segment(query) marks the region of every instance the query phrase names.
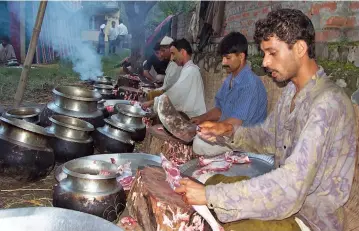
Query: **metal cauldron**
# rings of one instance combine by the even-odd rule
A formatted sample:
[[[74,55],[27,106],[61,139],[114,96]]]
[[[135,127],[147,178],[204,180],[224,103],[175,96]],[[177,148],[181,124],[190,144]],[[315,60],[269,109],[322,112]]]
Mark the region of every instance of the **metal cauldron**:
[[[56,161],[61,162],[65,162],[77,158],[94,154],[94,149],[93,140],[90,134],[94,129],[93,125],[85,121],[75,118],[59,115],[55,115],[49,118],[52,123],[51,126],[47,128],[48,132],[55,136],[50,140],[50,144],[54,151]]]
[[[46,108],[43,111],[40,116],[40,125],[45,127],[51,125],[51,121],[49,119],[52,115],[57,114],[64,115],[81,119],[91,123],[96,127],[103,126],[103,115],[102,111],[98,110],[97,105],[99,100],[101,100],[101,94],[95,91],[89,90],[83,88],[72,86],[60,86],[53,89],[54,97],[54,101],[47,104]]]
[[[95,91],[99,92],[102,96],[103,99],[110,99],[114,98],[113,89],[114,89],[113,86],[108,85],[104,84],[96,84],[94,85]]]
[[[8,117],[13,118],[24,120],[31,123],[38,124],[39,122],[39,115],[41,112],[42,111],[38,108],[34,107],[18,107],[20,108],[15,108],[8,110],[4,113],[4,117]]]
[[[110,221],[115,221],[125,208],[126,200],[125,192],[121,185],[116,182],[117,166],[113,164],[102,161],[98,161],[83,159],[76,159],[63,164],[63,172],[67,175],[67,177],[54,186],[53,199],[53,205],[56,207],[71,209],[95,215]],[[106,171],[106,175],[100,174],[101,171]]]
[[[115,153],[128,152],[132,152],[134,148],[134,142],[131,138],[131,133],[134,130],[127,130],[128,128],[123,126],[117,123],[111,119],[104,119],[105,123],[105,126],[97,128],[93,135],[95,147],[100,153]]]
[[[132,140],[137,141],[142,141],[145,139],[146,133],[146,127],[142,119],[143,117],[147,116],[147,114],[142,108],[131,105],[119,104],[115,104],[115,108],[118,113],[118,114],[113,115],[112,114],[111,119],[117,123],[120,123],[131,128],[131,129],[135,131],[131,133],[131,136]]]
[[[8,176],[16,179],[17,180],[32,181],[48,175],[54,167],[55,159],[53,151],[48,144],[48,140],[52,135],[46,132],[44,128],[26,121],[13,118],[8,118],[0,117],[1,124],[0,131],[0,145],[2,150],[0,153],[0,175]]]

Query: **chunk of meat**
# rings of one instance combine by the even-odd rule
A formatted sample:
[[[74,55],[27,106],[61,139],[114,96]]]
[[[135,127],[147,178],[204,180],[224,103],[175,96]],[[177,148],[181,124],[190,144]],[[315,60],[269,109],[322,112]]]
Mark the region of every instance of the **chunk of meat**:
[[[167,160],[165,156],[161,153],[162,166],[164,170],[166,173],[166,179],[169,183],[172,188],[174,189],[174,188],[179,186],[179,180],[182,178],[179,170],[177,166],[174,165],[171,161]],[[206,220],[211,227],[213,231],[224,231],[223,227],[220,226],[220,225],[215,219],[211,213],[206,205],[193,205],[192,207]]]

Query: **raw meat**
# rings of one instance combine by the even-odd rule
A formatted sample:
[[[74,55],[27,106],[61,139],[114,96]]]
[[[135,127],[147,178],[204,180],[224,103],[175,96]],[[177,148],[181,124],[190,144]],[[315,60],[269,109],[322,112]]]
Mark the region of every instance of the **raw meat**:
[[[134,177],[133,176],[131,167],[131,163],[130,161],[122,165],[119,165],[117,169],[117,174],[119,174],[119,175],[116,179],[117,181],[126,191],[130,189],[132,185]],[[111,159],[111,163],[113,159]]]
[[[166,175],[166,180],[170,185],[173,190],[174,188],[179,186],[179,180],[183,177],[181,177],[179,169],[169,161],[165,158],[163,154],[161,154],[162,166],[165,171]],[[198,214],[202,216],[208,223],[211,227],[213,231],[224,231],[224,230],[215,219],[211,213],[206,205],[195,205],[191,206],[198,212]]]
[[[230,169],[232,165],[232,163],[231,163],[224,160],[220,161],[212,162],[211,163],[193,172],[192,177],[196,178],[197,179],[203,174],[208,173],[221,172],[226,171]]]
[[[110,176],[111,174],[111,172],[107,170],[100,170],[99,174],[97,175],[106,176]]]
[[[202,157],[204,156],[199,157],[199,166],[203,166],[202,167],[210,164],[214,162],[222,162],[224,161],[235,164],[239,164],[250,163],[248,156],[242,154],[240,155],[234,155],[233,152],[227,152],[222,155],[216,156],[217,157],[208,158]]]

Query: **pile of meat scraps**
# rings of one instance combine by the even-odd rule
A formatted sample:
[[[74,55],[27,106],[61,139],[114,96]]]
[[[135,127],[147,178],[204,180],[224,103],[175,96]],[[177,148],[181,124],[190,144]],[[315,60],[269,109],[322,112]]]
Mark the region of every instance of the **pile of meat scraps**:
[[[231,151],[232,152],[227,152],[221,155],[216,156],[211,158],[199,157],[199,165],[201,168],[193,172],[192,177],[193,177],[203,183],[205,183],[207,179],[214,175],[219,173],[220,172],[228,171],[232,166],[234,164],[244,164],[249,163],[251,162],[247,155],[242,154],[236,155]]]

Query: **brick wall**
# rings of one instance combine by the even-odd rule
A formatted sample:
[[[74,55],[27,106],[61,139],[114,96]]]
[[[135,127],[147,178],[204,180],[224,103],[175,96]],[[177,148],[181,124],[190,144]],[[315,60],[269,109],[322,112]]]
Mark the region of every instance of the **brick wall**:
[[[349,62],[353,63],[359,67],[359,46],[334,47],[327,44],[328,42],[359,41],[359,2],[330,1],[324,2],[300,1],[283,1],[279,2],[275,1],[268,2],[252,1],[235,1],[231,2],[227,1],[225,7],[225,13],[221,37],[215,38],[211,38],[211,44],[206,47],[203,52],[194,54],[194,62],[200,67],[205,87],[205,94],[207,108],[212,108],[215,94],[221,85],[223,77],[227,75],[221,71],[221,58],[216,55],[215,51],[217,44],[223,36],[232,31],[239,31],[245,35],[250,42],[253,42],[254,27],[257,20],[265,17],[270,11],[281,8],[293,8],[302,10],[312,21],[316,31],[316,42],[317,40],[316,53],[317,57],[331,60]],[[176,38],[187,38],[190,19],[192,14],[180,14],[177,18],[177,25],[172,28],[176,28]],[[258,47],[254,44],[250,44],[249,49],[249,54],[254,55],[258,54]],[[194,51],[196,47],[194,43]]]

